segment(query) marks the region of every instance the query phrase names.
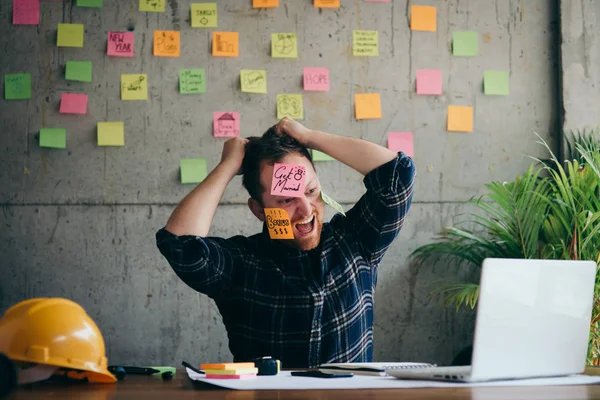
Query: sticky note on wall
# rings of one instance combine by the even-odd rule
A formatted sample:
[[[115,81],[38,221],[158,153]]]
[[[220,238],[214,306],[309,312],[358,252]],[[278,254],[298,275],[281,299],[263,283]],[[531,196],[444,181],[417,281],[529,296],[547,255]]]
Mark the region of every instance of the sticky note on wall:
[[[435,32],[437,24],[436,23],[436,7],[432,6],[412,5],[411,10],[411,30],[420,31],[430,31]]]
[[[329,74],[329,68],[315,68],[305,67],[303,73],[303,85],[305,91],[330,91]]]
[[[87,94],[67,93],[62,93],[61,98],[60,110],[59,111],[60,113],[73,114],[86,114],[87,110],[88,96]]]
[[[5,100],[14,100],[31,99],[31,75],[28,73],[20,73],[18,74],[7,74],[4,76],[5,92]]]
[[[293,228],[288,214],[283,208],[264,208],[265,216],[265,222],[271,239],[293,239]]]
[[[364,119],[378,119],[382,117],[380,94],[378,93],[368,93],[366,94],[355,94],[355,117],[357,120]]]
[[[416,70],[416,90],[417,94],[424,95],[442,95],[442,70]]]
[[[57,148],[66,148],[66,129],[60,128],[41,128],[39,134],[39,143],[40,147]]]
[[[485,70],[484,73],[484,91],[485,95],[509,95],[509,71],[503,71]]]
[[[286,116],[295,119],[304,119],[303,108],[303,99],[301,94],[277,94],[277,118],[280,119]]]
[[[206,92],[206,87],[205,70],[200,68],[196,69],[184,69],[180,70],[179,75],[179,86],[181,94],[193,94],[202,93]]]
[[[83,47],[84,43],[84,24],[66,24],[58,23],[57,42],[57,47]]]
[[[164,12],[165,10],[165,0],[139,0],[139,11],[156,12]]]
[[[147,74],[121,74],[121,100],[147,100],[148,96],[148,89]]]
[[[38,25],[40,17],[40,0],[13,0],[13,25]]]
[[[205,27],[217,27],[218,25],[217,3],[192,3],[191,6],[191,23],[192,27],[198,28]]]
[[[189,158],[187,159],[180,159],[180,167],[181,183],[199,183],[203,181],[207,176],[207,166],[205,158]]]
[[[453,32],[453,40],[452,47],[454,56],[478,56],[478,36],[477,32],[467,31],[462,31],[460,32]]]
[[[213,133],[215,137],[235,137],[240,136],[240,118],[238,112],[214,112],[213,117]]]
[[[111,56],[124,57],[134,57],[134,32],[115,32],[109,31],[108,34],[107,51],[107,55]]]
[[[239,36],[238,32],[212,32],[212,56],[237,57],[239,54]]]
[[[353,56],[378,56],[378,31],[353,30]]]
[[[124,146],[124,122],[98,122],[97,126],[98,146]]]
[[[279,5],[279,0],[252,0],[252,7],[255,8],[269,8],[278,7]]]
[[[103,7],[103,0],[77,0],[77,6],[82,7],[90,7],[99,8]]]
[[[68,80],[84,82],[92,82],[92,62],[86,61],[67,61],[65,73],[65,79]]]
[[[323,8],[339,8],[340,6],[340,0],[314,0],[314,7]]]
[[[271,43],[271,54],[273,58],[298,58],[297,37],[295,33],[273,33]]]
[[[274,163],[270,194],[272,195],[288,197],[300,197],[304,196],[305,186],[306,171],[305,167],[301,165],[281,163]]]
[[[263,94],[267,93],[267,85],[266,70],[241,70],[240,75],[241,91],[251,93],[259,93]]]
[[[448,105],[448,111],[447,130],[457,132],[473,132],[473,108],[469,106],[462,106]]]
[[[180,55],[180,31],[162,31],[158,30],[154,32],[154,56],[179,57]]]
[[[414,156],[414,141],[412,132],[388,132],[388,148],[395,152],[404,152],[407,156],[412,157]]]

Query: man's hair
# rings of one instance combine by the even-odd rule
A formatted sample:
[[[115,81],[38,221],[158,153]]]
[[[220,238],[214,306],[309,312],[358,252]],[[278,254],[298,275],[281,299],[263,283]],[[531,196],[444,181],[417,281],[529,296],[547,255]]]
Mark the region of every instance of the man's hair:
[[[260,166],[263,161],[273,165],[282,160],[287,154],[296,153],[305,157],[309,160],[314,169],[314,166],[311,155],[306,147],[296,140],[286,134],[280,135],[276,134],[273,126],[264,133],[262,137],[249,137],[246,145],[245,154],[242,165],[243,176],[242,181],[243,185],[249,193],[250,197],[256,200],[262,205],[262,200],[261,195],[264,189],[261,185],[260,178]]]

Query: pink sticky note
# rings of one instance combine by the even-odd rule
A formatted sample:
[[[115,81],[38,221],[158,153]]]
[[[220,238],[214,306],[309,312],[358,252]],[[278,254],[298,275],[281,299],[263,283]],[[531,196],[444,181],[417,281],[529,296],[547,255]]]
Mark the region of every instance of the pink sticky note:
[[[39,25],[40,7],[40,0],[13,0],[13,24],[18,25]]]
[[[271,188],[271,194],[274,195],[288,197],[301,197],[304,195],[306,170],[303,166],[293,164],[275,163],[274,165]]]
[[[108,31],[107,55],[111,56],[126,57],[134,57],[134,32],[118,32]]]
[[[416,70],[416,88],[417,94],[428,95],[442,95],[442,70]]]
[[[213,123],[213,131],[215,137],[233,137],[240,136],[240,120],[238,112],[214,112]]]
[[[86,114],[88,99],[88,94],[63,93],[61,97],[60,113],[77,114]]]
[[[414,149],[413,132],[388,132],[388,148],[393,151],[396,152],[403,151],[407,156],[412,157],[414,156]]]
[[[303,72],[304,88],[305,91],[330,91],[329,72],[328,68],[317,68],[305,67]]]

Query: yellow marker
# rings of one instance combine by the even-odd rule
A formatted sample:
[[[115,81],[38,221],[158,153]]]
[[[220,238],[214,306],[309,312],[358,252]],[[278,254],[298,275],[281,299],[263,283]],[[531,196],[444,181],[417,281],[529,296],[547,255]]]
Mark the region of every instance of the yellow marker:
[[[294,239],[292,226],[289,217],[287,213],[284,209],[278,208],[265,208],[266,221],[269,234],[271,239]]]

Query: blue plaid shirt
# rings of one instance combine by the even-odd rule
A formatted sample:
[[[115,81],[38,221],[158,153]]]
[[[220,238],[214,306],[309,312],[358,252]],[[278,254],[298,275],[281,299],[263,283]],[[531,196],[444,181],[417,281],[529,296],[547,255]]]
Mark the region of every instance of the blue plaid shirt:
[[[324,223],[319,247],[310,251],[298,250],[279,241],[270,239],[267,230],[249,237],[235,236],[228,239],[214,237],[176,236],[162,228],[156,235],[157,246],[180,278],[190,287],[211,297],[217,305],[228,333],[230,349],[235,361],[247,361],[262,356],[271,356],[281,360],[283,368],[315,367],[323,363],[338,362],[372,362],[373,299],[377,280],[377,269],[386,251],[401,229],[411,204],[415,171],[413,161],[401,152],[397,158],[368,173],[363,180],[367,191],[346,215],[336,214],[329,223]]]

